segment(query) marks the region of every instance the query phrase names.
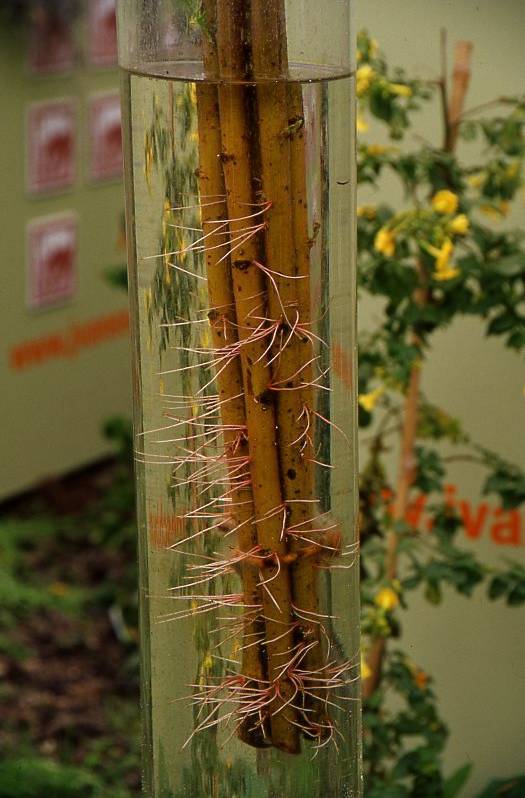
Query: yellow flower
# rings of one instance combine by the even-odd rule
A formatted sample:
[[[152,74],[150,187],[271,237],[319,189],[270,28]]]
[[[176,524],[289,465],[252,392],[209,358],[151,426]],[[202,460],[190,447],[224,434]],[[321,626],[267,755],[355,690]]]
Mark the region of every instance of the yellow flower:
[[[481,205],[480,209],[487,217],[496,221],[500,221],[502,217],[504,217],[508,215],[510,208],[510,203],[505,200],[501,200],[498,206],[488,205]]]
[[[374,69],[368,64],[365,64],[358,68],[356,74],[356,88],[357,96],[360,97],[364,95],[368,90],[376,74]]]
[[[499,210],[491,205],[481,205],[480,210],[485,216],[496,221],[500,221],[501,217]]]
[[[450,258],[454,250],[454,245],[450,238],[446,238],[441,247],[439,248],[429,245],[426,247],[428,251],[436,260],[436,267],[437,271],[443,271],[448,268],[449,264]]]
[[[384,386],[381,386],[366,394],[360,395],[358,400],[360,405],[368,412],[371,413],[374,409],[377,403],[385,391]]]
[[[460,270],[456,268],[451,266],[439,271],[434,272],[433,279],[437,281],[447,281],[453,279],[460,274]]]
[[[451,240],[447,237],[440,248],[429,245],[425,246],[428,252],[436,258],[436,270],[433,275],[433,278],[438,281],[446,281],[452,279],[458,275],[461,271],[450,264],[450,258],[454,250],[454,246]]]
[[[447,189],[445,189],[437,192],[432,199],[432,207],[437,213],[444,214],[451,214],[456,212],[459,204],[459,200],[457,195]]]
[[[358,218],[365,218],[369,220],[374,220],[377,214],[376,207],[371,205],[363,205],[358,207],[356,212]]]
[[[373,68],[370,64],[365,64],[358,69],[356,75],[357,80],[371,80],[375,74],[375,70]]]
[[[372,674],[372,670],[369,666],[364,656],[362,654],[361,657],[361,677],[363,681],[369,678]]]
[[[371,58],[375,58],[377,56],[379,49],[379,45],[377,40],[373,38],[371,40],[370,38],[369,50],[369,54]]]
[[[374,242],[374,247],[376,251],[388,257],[392,257],[395,252],[395,236],[393,232],[387,228],[381,227],[376,234]]]
[[[513,179],[518,175],[520,168],[520,163],[521,162],[517,161],[508,165],[505,170],[505,176],[509,179]]]
[[[386,153],[390,148],[382,145],[376,144],[370,144],[366,150],[368,155],[374,156],[380,156]]]
[[[358,114],[357,116],[356,123],[356,129],[357,133],[365,133],[369,130],[369,126],[367,122],[364,118],[363,116]]]
[[[399,604],[399,598],[397,593],[392,588],[384,587],[377,594],[374,599],[376,605],[387,612],[394,610]]]
[[[390,83],[389,86],[390,92],[399,96],[408,98],[412,96],[412,88],[408,85],[396,83]]]
[[[469,219],[466,214],[460,214],[453,218],[450,224],[450,230],[454,233],[458,235],[464,235],[468,232],[470,225]]]
[[[484,183],[486,178],[486,172],[482,171],[483,172],[476,173],[472,175],[467,178],[467,183],[473,188],[477,188],[481,187]]]

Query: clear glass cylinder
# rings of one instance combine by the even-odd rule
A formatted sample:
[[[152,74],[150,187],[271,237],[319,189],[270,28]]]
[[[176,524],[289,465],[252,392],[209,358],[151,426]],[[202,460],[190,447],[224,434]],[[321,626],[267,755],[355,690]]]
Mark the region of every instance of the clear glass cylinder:
[[[153,798],[348,798],[361,795],[355,347],[355,185],[352,51],[348,0],[121,0],[118,13],[125,145],[129,278],[134,358],[134,418],[138,499],[145,792]]]

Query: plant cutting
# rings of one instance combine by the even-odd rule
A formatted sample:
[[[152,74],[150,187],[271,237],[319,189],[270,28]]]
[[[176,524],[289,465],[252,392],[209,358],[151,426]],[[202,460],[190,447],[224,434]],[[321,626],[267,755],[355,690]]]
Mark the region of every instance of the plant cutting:
[[[127,158],[128,237],[135,357],[135,426],[141,533],[143,670],[146,724],[147,787],[152,795],[184,794],[221,794],[239,771],[246,785],[238,795],[293,795],[301,782],[304,795],[359,794],[358,646],[355,439],[353,335],[352,220],[353,167],[348,129],[340,112],[351,107],[352,82],[347,61],[348,28],[328,58],[331,27],[320,27],[314,50],[305,42],[299,22],[320,24],[313,5],[301,14],[282,0],[207,1],[121,4],[119,20]],[[334,19],[348,21],[348,4],[333,0]],[[184,650],[180,668],[175,668],[175,650]],[[329,786],[320,778],[332,769]]]
[[[442,74],[435,80],[415,80],[400,69],[391,69],[372,37],[364,32],[358,36],[357,92],[359,99],[358,127],[365,138],[358,147],[358,171],[361,188],[377,188],[386,173],[395,174],[404,190],[401,207],[368,201],[358,207],[359,272],[361,291],[383,300],[379,328],[363,335],[360,350],[360,420],[366,456],[361,467],[361,513],[364,662],[363,666],[365,789],[368,796],[459,796],[472,768],[468,766],[445,778],[442,757],[448,731],[439,714],[432,678],[402,650],[402,615],[412,592],[420,589],[431,606],[441,604],[449,588],[468,598],[478,585],[486,584],[489,600],[504,600],[510,608],[525,602],[525,569],[510,559],[494,567],[480,562],[472,549],[458,542],[458,536],[469,529],[468,513],[447,485],[447,472],[456,462],[485,471],[480,491],[500,498],[498,534],[508,544],[516,543],[516,511],[525,501],[525,476],[520,468],[473,441],[464,424],[425,395],[422,382],[434,335],[465,314],[479,318],[487,335],[496,336],[511,350],[520,351],[525,344],[523,306],[525,267],[524,234],[504,222],[522,184],[522,164],[525,151],[525,105],[522,97],[503,96],[474,108],[467,104],[472,43],[457,43],[450,82],[445,36],[442,43]],[[440,140],[433,143],[413,135],[413,146],[401,141],[414,128],[420,107],[435,108]],[[377,144],[366,129],[372,121],[386,127],[389,144]],[[394,448],[399,462],[393,475],[387,467],[387,457]]]

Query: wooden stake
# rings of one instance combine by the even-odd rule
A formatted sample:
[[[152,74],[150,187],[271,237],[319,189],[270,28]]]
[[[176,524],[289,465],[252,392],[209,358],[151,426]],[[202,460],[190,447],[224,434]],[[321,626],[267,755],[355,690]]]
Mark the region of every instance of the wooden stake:
[[[278,437],[282,483],[285,501],[289,503],[288,525],[310,537],[311,518],[318,514],[315,503],[314,452],[311,440],[305,439],[298,442],[302,431],[313,421],[314,389],[308,385],[314,378],[314,348],[308,336],[291,333],[297,323],[308,332],[310,321],[310,246],[308,228],[303,100],[301,84],[292,85],[283,79],[288,75],[284,0],[252,0],[251,28],[254,78],[263,78],[257,84],[257,93],[262,189],[265,199],[272,202],[265,234],[265,264],[273,273],[269,293],[270,316],[282,320],[282,337],[288,343],[280,353],[273,370],[277,391]],[[297,559],[293,567],[293,596],[295,605],[307,615],[319,612],[318,555],[303,556],[308,548],[299,538],[290,544]],[[319,623],[302,621],[300,646],[314,643],[301,662],[301,668],[321,675],[323,660]],[[306,725],[318,726],[322,711],[321,696],[317,700],[305,702],[308,706]]]
[[[271,375],[264,354],[268,344],[267,340],[253,341],[253,334],[257,327],[265,304],[266,284],[263,271],[257,266],[261,261],[261,244],[254,235],[232,254],[232,277],[240,339],[245,341],[241,355],[253,495],[259,546],[273,558],[263,570],[263,609],[266,627],[266,649],[268,661],[268,678],[276,690],[269,708],[272,741],[275,746],[290,753],[299,753],[300,746],[294,710],[292,703],[295,690],[284,672],[293,648],[293,624],[289,567],[286,563],[287,548],[284,532],[286,517],[280,478],[276,419],[270,387]],[[245,14],[246,4],[243,0],[221,0],[217,7],[217,36],[220,76],[240,83],[225,82],[219,86],[219,97],[222,143],[222,159],[231,235],[235,239],[246,226],[246,216],[255,210],[254,201],[257,195],[253,180],[253,139],[257,140],[257,126],[250,109],[250,88],[242,84],[249,76],[249,64],[246,59],[248,21]]]
[[[210,318],[213,345],[214,349],[229,347],[238,342],[237,325],[230,258],[224,256],[224,235],[220,235],[218,221],[227,219],[226,203],[219,200],[226,195],[220,156],[222,148],[217,85],[210,83],[197,83],[197,102],[199,133],[199,184],[201,199],[201,215],[204,234],[209,234],[205,241],[209,301],[213,309]],[[243,394],[244,388],[240,360],[236,358],[216,376],[220,401],[222,424],[232,429],[224,431],[224,444],[230,472],[234,478],[237,473],[231,463],[232,458],[250,457],[246,435],[239,435],[239,430],[247,425]],[[257,688],[262,689],[266,677],[261,646],[254,643],[261,632],[261,620],[251,607],[262,602],[258,574],[252,563],[246,561],[241,564],[242,585],[246,604],[241,672]],[[257,531],[253,521],[255,514],[251,487],[232,491],[232,524],[238,531],[238,547],[243,552],[251,552],[257,545]],[[265,745],[264,729],[257,726],[258,716],[247,718],[240,731],[243,740],[253,745]],[[203,51],[204,68],[207,75],[216,75],[218,67],[216,44],[213,35],[204,37]],[[205,0],[204,7],[208,26],[214,31],[216,23],[215,0]],[[216,228],[218,233],[210,234]]]

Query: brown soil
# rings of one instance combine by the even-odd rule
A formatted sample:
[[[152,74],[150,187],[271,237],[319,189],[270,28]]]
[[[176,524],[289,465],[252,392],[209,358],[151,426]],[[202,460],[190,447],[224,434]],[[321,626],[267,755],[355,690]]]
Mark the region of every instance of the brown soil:
[[[17,752],[23,740],[45,755],[81,764],[96,739],[108,737],[114,756],[120,750],[122,756],[138,746],[130,737],[129,724],[124,721],[122,731],[115,731],[115,715],[125,703],[134,728],[138,728],[138,690],[136,669],[132,660],[136,654],[133,643],[119,640],[107,608],[101,601],[91,608],[88,601],[82,614],[45,610],[22,615],[15,626],[2,630],[2,635],[8,638],[13,654],[0,654],[0,750]],[[50,586],[50,592],[60,596],[74,585],[94,594],[107,584],[127,586],[132,593],[134,556],[131,545],[126,552],[113,547],[99,547],[78,535],[66,539],[50,536],[24,557],[24,572],[38,576],[38,583]],[[117,464],[105,462],[61,480],[48,481],[37,490],[4,504],[0,511],[11,517],[30,518],[36,514],[60,518],[68,516],[73,520],[93,508],[112,482]],[[132,772],[128,778],[129,786],[135,788],[139,783],[139,772]]]

